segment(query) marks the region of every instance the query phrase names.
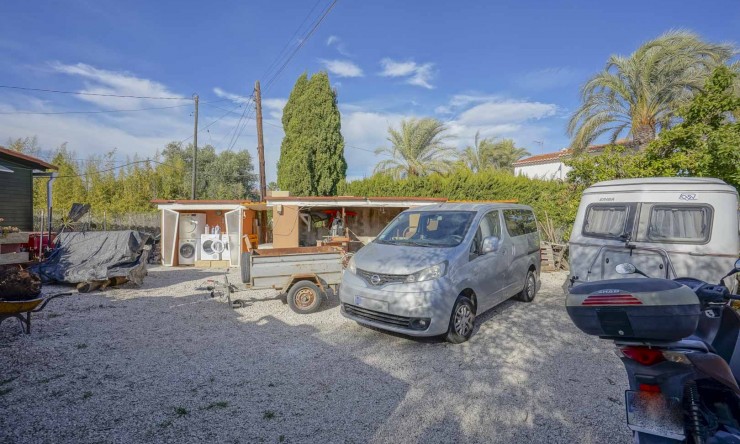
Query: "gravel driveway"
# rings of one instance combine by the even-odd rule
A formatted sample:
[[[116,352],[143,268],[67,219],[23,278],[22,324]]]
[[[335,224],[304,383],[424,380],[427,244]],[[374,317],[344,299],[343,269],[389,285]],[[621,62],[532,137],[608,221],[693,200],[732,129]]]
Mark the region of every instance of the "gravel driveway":
[[[477,331],[468,343],[453,346],[433,339],[420,341],[363,328],[341,316],[334,297],[321,313],[297,316],[270,291],[246,293],[253,305],[235,311],[197,289],[204,279],[220,275],[215,271],[154,267],[142,288],[122,288],[56,299],[34,317],[32,335],[22,335],[16,321],[7,320],[0,325],[0,442],[95,442],[386,443],[504,442],[509,443],[626,443],[631,440],[624,421],[623,393],[627,378],[609,343],[582,334],[568,320],[560,287],[566,276],[562,273],[542,274],[543,286],[534,303],[507,302],[479,317]],[[50,294],[60,287],[45,287]]]

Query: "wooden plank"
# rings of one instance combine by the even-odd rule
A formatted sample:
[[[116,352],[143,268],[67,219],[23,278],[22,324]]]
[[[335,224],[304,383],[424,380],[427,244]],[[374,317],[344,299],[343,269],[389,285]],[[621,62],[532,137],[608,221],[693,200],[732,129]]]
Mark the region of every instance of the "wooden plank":
[[[18,232],[16,233],[8,233],[4,236],[0,235],[0,244],[24,244],[29,242],[29,232]]]
[[[29,261],[29,252],[18,252],[16,253],[12,253],[0,254],[0,265],[15,264],[24,263]]]

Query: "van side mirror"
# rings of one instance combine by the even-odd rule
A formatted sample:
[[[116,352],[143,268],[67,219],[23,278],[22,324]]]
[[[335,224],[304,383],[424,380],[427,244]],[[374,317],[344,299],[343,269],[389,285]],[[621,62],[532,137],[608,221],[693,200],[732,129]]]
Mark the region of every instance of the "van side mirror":
[[[495,236],[489,236],[484,238],[482,243],[481,250],[481,254],[486,254],[498,251],[500,244],[500,239]]]

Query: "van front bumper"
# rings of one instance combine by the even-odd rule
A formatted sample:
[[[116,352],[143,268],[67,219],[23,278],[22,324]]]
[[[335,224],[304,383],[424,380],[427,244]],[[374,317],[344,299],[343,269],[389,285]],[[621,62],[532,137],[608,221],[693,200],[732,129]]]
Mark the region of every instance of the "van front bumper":
[[[390,284],[380,287],[371,287],[361,278],[345,270],[339,292],[342,315],[361,324],[411,336],[437,336],[447,332],[452,311],[456,298],[456,294],[450,282],[445,277],[431,281],[409,284]]]

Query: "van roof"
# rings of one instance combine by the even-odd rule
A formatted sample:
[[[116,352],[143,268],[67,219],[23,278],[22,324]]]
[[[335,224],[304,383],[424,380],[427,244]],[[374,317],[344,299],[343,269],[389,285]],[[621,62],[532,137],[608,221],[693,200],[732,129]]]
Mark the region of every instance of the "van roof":
[[[468,202],[470,203],[442,203],[417,207],[406,211],[409,211],[477,211],[499,209],[519,209],[532,210],[532,208],[526,205],[507,203]]]
[[[584,191],[584,194],[600,192],[645,191],[643,192],[658,191],[715,191],[737,193],[737,190],[732,186],[719,179],[713,178],[691,177],[655,177],[653,178],[645,178],[612,180],[595,183]]]

